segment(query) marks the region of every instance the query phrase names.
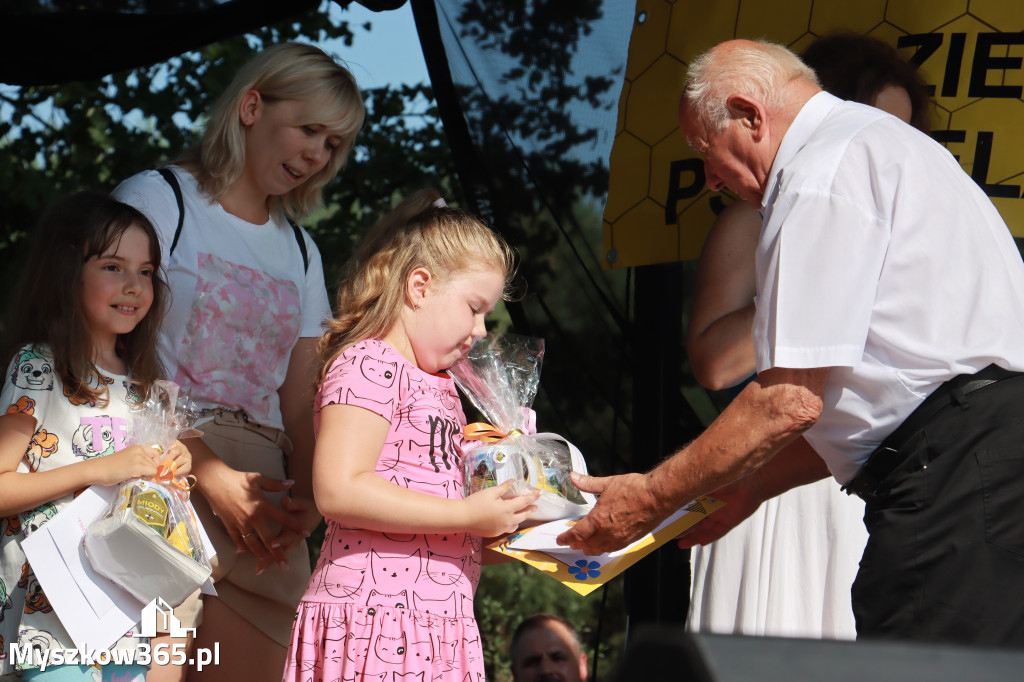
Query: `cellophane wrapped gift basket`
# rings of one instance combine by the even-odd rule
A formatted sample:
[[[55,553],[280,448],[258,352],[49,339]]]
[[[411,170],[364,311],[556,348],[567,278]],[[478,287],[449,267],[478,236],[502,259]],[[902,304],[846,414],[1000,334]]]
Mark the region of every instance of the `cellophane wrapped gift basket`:
[[[512,480],[511,492],[517,495],[536,490],[542,491],[530,519],[546,521],[585,514],[597,500],[592,494],[580,491],[571,482],[569,472],[587,473],[586,463],[580,451],[563,437],[553,433],[536,433],[535,414],[531,408],[538,389],[544,350],[544,339],[505,333],[498,337],[489,336],[475,344],[467,356],[455,364],[449,371],[458,386],[489,423],[475,423],[466,427],[466,438],[485,444],[470,448],[464,453],[463,464],[467,495]]]
[[[144,604],[159,596],[173,607],[178,605],[211,576],[211,563],[202,541],[199,522],[189,498],[189,492],[194,483],[194,477],[178,478],[172,461],[168,459],[159,468],[157,475],[151,480],[135,479],[121,483],[107,513],[89,526],[85,538],[86,555],[95,571],[118,584]],[[180,396],[178,384],[168,381],[156,381],[148,399],[132,408],[129,414],[126,443],[153,447],[162,453],[167,452],[179,437],[202,435],[193,428],[198,414],[186,397]]]

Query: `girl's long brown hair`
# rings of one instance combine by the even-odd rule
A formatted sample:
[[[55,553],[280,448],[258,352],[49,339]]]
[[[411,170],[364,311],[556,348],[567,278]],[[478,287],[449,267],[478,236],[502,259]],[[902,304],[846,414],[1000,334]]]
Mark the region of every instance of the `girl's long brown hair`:
[[[425,189],[410,195],[373,227],[343,270],[343,277],[338,289],[335,317],[326,323],[318,348],[321,364],[317,379],[318,389],[334,360],[346,349],[359,341],[384,337],[398,320],[406,300],[405,284],[413,270],[423,267],[442,282],[461,270],[493,267],[504,273],[505,291],[503,298],[508,299],[516,265],[514,250],[495,232],[467,211],[434,204],[440,197],[435,190]]]
[[[94,363],[94,341],[82,311],[81,284],[83,264],[91,257],[101,255],[117,242],[130,226],[137,226],[147,234],[150,244],[150,257],[153,267],[153,303],[148,313],[131,332],[118,336],[116,350],[128,366],[131,378],[145,397],[153,382],[164,374],[155,349],[157,336],[163,316],[167,290],[160,268],[161,257],[158,237],[150,221],[138,210],[101,193],[80,192],[54,204],[43,216],[35,229],[34,243],[26,261],[7,316],[3,358],[9,362],[21,346],[30,344],[39,351],[45,344],[53,356],[55,367],[71,400],[106,404],[108,392],[100,379],[101,373]]]

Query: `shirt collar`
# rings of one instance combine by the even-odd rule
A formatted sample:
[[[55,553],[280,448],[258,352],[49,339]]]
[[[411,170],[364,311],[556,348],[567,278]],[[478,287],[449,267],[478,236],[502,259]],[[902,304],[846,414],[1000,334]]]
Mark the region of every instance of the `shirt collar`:
[[[785,134],[774,159],[769,177],[770,181],[763,196],[761,211],[765,210],[770,197],[774,196],[777,185],[781,179],[781,171],[796,155],[827,115],[843,101],[827,92],[821,91],[810,98],[799,111]]]

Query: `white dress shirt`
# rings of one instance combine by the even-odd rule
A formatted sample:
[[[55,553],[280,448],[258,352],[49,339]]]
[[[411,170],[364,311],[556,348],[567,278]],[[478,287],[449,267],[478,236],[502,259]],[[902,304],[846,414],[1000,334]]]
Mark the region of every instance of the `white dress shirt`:
[[[992,203],[943,147],[912,127],[875,108],[841,100],[823,91],[809,100],[786,133],[772,167],[762,208],[764,219],[757,255],[758,294],[753,334],[758,369],[831,367],[821,417],[805,435],[839,482],[849,481],[877,445],[936,387],[957,374],[972,373],[992,363],[1014,370],[1024,370],[1024,264],[1004,223]]]

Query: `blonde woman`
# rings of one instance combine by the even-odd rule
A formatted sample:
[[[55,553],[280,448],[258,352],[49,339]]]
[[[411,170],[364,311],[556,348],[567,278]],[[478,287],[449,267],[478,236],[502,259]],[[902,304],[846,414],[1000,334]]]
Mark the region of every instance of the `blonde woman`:
[[[184,627],[199,626],[193,648],[220,648],[220,662],[202,672],[209,679],[280,680],[292,620],[310,572],[305,539],[321,520],[312,501],[312,389],[316,368],[316,340],[330,311],[318,248],[295,221],[320,204],[322,188],[333,179],[345,161],[364,118],[363,102],[352,74],[316,47],[291,42],[266,49],[245,65],[214,105],[201,145],[167,168],[143,172],[121,183],[113,195],[145,212],[157,228],[173,299],[159,338],[159,353],[170,377],[185,388],[204,410],[203,437],[188,440],[200,486],[192,498],[218,551],[213,572],[218,596],[194,597],[174,610]],[[168,665],[151,673],[151,679],[181,679],[185,669]]]

